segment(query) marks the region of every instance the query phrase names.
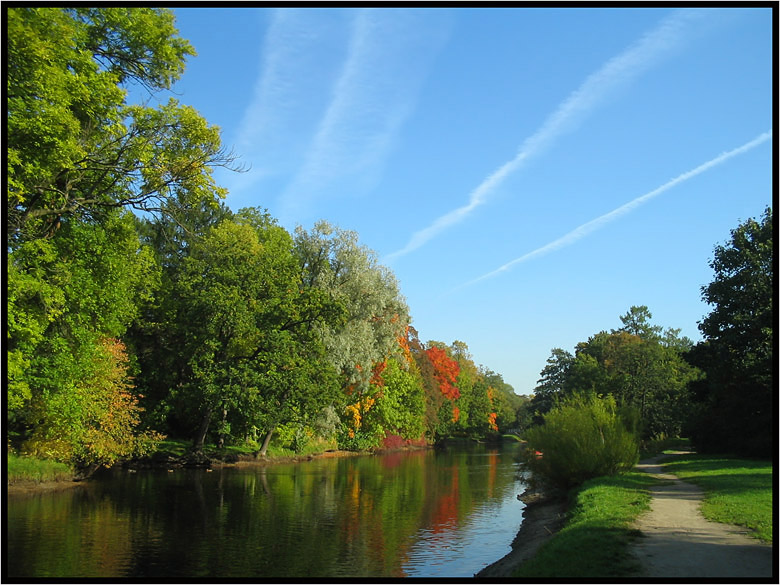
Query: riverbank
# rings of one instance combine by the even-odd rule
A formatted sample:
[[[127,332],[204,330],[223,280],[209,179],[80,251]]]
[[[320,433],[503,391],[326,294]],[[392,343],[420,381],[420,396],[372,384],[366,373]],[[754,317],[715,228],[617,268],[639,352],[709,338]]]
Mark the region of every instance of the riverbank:
[[[219,454],[189,453],[175,454],[169,451],[158,451],[146,457],[118,462],[110,468],[100,469],[98,473],[114,470],[127,470],[134,473],[140,470],[163,469],[169,470],[187,468],[217,469],[231,467],[269,466],[281,464],[291,464],[322,459],[350,457],[432,449],[434,446],[405,445],[397,448],[372,451],[354,451],[331,449],[320,452],[300,455],[281,455],[259,456],[253,453],[227,453]],[[85,485],[90,479],[81,479],[73,472],[67,477],[63,476],[50,480],[37,480],[22,477],[7,481],[7,494],[15,496],[63,490]]]
[[[541,546],[549,540],[565,525],[567,512],[567,503],[565,499],[545,497],[539,492],[527,492],[517,497],[526,504],[523,514],[523,519],[520,529],[511,544],[512,551],[497,561],[486,567],[474,575],[475,578],[504,578],[511,577],[516,569],[525,561],[533,557]]]
[[[31,457],[20,456],[9,450],[7,457],[6,482],[9,494],[22,494],[67,489],[79,485],[78,476],[75,470],[65,464],[49,460],[44,460]]]
[[[84,482],[75,480],[63,481],[46,481],[40,482],[25,480],[7,484],[7,494],[10,496],[20,496],[72,489],[80,486],[84,487]]]
[[[516,539],[529,542],[513,543],[513,551],[475,576],[492,578],[539,579],[581,578],[692,577],[727,575],[747,578],[768,575],[772,550],[772,462],[686,454],[668,450],[662,455],[641,461],[634,470],[613,476],[604,476],[587,481],[570,496],[571,507],[558,531],[544,529],[546,523],[555,520],[551,512],[530,507]],[[745,552],[744,561],[723,564],[724,559],[739,555]],[[673,471],[699,487],[685,484],[667,470]],[[701,513],[710,520],[718,520],[724,524],[705,521]]]

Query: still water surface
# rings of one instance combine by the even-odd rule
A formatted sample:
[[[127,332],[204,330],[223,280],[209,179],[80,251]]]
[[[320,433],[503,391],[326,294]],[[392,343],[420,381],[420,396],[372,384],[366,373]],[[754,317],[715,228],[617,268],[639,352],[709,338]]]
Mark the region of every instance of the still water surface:
[[[426,577],[468,577],[506,554],[522,520],[523,504],[515,497],[524,490],[515,446],[491,447],[476,445],[472,447],[314,460],[309,462],[261,467],[229,467],[208,472],[200,470],[117,472],[62,492],[9,497],[6,518],[8,528],[6,568],[10,577],[163,578]]]

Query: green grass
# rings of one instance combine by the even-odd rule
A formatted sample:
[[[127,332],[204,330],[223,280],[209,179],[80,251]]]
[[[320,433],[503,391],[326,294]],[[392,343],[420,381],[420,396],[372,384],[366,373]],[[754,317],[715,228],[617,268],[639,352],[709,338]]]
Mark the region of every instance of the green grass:
[[[635,470],[612,476],[600,477],[587,481],[574,492],[566,526],[540,548],[534,557],[522,564],[512,576],[523,578],[591,578],[624,577],[638,574],[639,567],[629,553],[629,545],[638,534],[633,524],[638,515],[649,509],[650,496],[647,488],[658,481],[647,474]]]
[[[30,481],[38,483],[47,482],[72,481],[74,477],[74,471],[66,464],[48,460],[43,460],[30,457],[24,457],[9,453],[8,456],[7,477],[7,481],[9,485],[19,482],[26,481]]]
[[[772,485],[773,469],[771,461],[740,459],[702,455],[685,455],[664,463],[665,470],[688,482],[698,485],[706,493],[701,509],[704,516],[709,520],[748,527],[752,530],[754,536],[765,542],[773,543],[773,490]]]

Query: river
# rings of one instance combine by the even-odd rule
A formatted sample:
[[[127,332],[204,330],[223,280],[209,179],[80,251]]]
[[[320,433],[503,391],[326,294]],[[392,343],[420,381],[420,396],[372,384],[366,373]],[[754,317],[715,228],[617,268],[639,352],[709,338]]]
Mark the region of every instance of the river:
[[[289,578],[468,577],[507,554],[522,521],[523,504],[515,497],[525,489],[517,461],[517,445],[498,447],[484,445],[317,460],[302,463],[218,468],[210,472],[200,469],[138,471],[117,470],[70,490],[8,497],[6,574],[12,578],[127,578],[174,579]]]

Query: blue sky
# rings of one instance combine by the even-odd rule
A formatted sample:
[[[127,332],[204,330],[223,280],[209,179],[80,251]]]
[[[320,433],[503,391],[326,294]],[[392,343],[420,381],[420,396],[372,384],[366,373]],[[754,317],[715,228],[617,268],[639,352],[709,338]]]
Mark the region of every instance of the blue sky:
[[[647,305],[659,326],[681,328],[683,335],[699,340],[697,324],[711,309],[701,301],[701,287],[710,282],[713,246],[724,243],[741,220],[759,216],[772,200],[773,105],[772,98],[772,14],[770,8],[549,8],[379,8],[357,9],[176,8],[177,26],[198,52],[173,91],[222,131],[223,140],[251,170],[242,174],[216,171],[217,180],[230,191],[226,202],[234,210],[250,205],[265,208],[289,230],[324,219],[360,234],[360,240],[395,272],[422,340],[465,341],[476,362],[501,373],[518,394],[531,394],[552,347],[570,350],[596,332],[620,327],[619,317],[633,305]]]

